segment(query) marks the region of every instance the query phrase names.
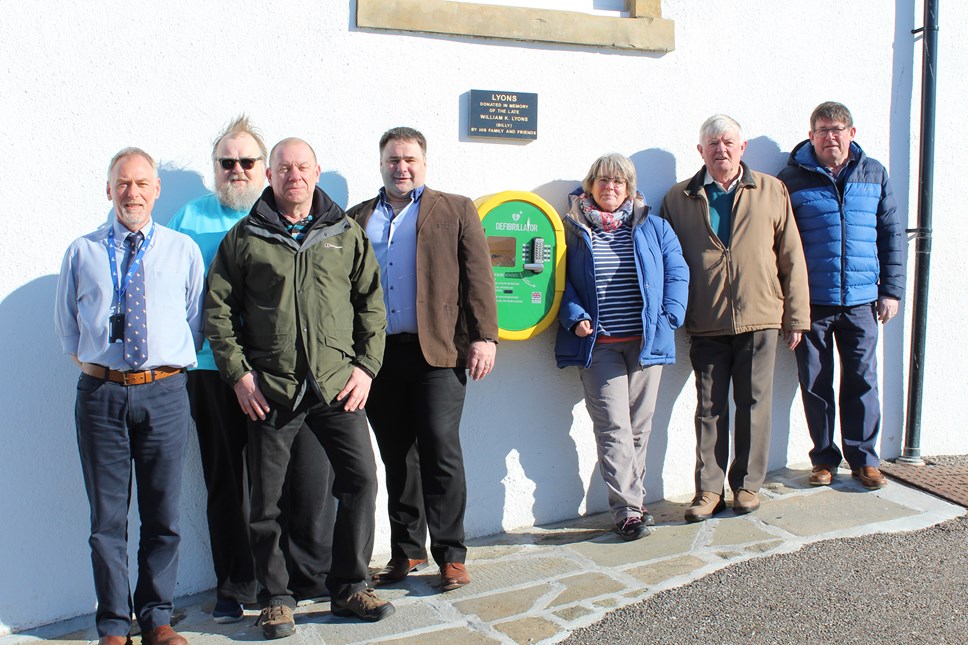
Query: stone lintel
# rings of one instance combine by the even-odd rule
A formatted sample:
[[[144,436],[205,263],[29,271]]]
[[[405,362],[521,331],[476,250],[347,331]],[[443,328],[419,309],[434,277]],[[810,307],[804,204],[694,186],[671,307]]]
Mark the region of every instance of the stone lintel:
[[[674,50],[674,21],[662,19],[657,8],[660,0],[628,0],[629,12],[636,17],[595,16],[579,12],[487,5],[441,0],[357,0],[357,27],[366,28],[551,43],[641,51],[668,52]]]

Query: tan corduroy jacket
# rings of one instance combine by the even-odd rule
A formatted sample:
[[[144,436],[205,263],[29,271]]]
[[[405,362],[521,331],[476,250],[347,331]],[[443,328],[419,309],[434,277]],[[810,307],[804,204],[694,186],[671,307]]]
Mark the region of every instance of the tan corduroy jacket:
[[[766,329],[782,329],[786,331],[807,331],[810,326],[809,294],[805,259],[786,187],[776,178],[752,171],[743,163],[743,174],[737,187],[732,212],[730,245],[726,247],[710,227],[708,202],[703,186],[706,170],[705,166],[695,176],[672,187],[664,197],[660,212],[677,234],[690,272],[689,298],[684,326],[689,334],[700,336],[730,335]]]
[[[498,329],[495,285],[488,246],[478,213],[473,203],[466,197],[425,188],[421,197],[417,221],[417,281],[416,302],[419,343],[427,363],[438,368],[464,366],[469,343],[483,339],[498,339]],[[377,197],[352,207],[348,212],[364,229],[378,201]]]

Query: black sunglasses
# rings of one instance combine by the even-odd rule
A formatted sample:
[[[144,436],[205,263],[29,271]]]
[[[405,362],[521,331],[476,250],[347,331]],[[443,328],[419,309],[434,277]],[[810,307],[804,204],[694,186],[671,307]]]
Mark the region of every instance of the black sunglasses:
[[[234,168],[237,162],[241,166],[243,170],[251,170],[259,159],[257,158],[219,158],[218,161],[222,168],[226,170],[230,170]]]

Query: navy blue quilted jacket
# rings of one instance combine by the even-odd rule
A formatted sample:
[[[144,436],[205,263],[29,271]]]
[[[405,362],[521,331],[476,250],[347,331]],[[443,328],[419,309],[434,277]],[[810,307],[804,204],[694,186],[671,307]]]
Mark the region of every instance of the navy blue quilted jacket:
[[[807,263],[811,304],[849,306],[873,302],[880,296],[902,299],[905,283],[904,232],[896,211],[896,204],[886,170],[878,161],[867,157],[857,143],[851,142],[852,160],[849,165],[842,196],[834,180],[817,159],[812,145],[807,139],[794,148],[786,166],[777,176],[788,188]]]

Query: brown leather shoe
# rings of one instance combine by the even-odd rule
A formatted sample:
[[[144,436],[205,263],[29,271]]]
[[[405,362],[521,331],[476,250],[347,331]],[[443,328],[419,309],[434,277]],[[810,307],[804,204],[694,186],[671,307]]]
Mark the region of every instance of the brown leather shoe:
[[[685,512],[685,520],[688,522],[696,522],[708,520],[714,515],[724,510],[726,505],[722,495],[707,491],[699,491],[695,496],[690,506]]]
[[[427,567],[427,559],[409,559],[405,557],[392,557],[381,571],[373,575],[372,580],[374,584],[384,584],[396,582],[405,579],[410,572],[421,570]]]
[[[758,509],[760,505],[760,501],[757,493],[744,489],[740,489],[734,493],[733,505],[733,509],[736,514],[746,514],[754,511]]]
[[[188,645],[188,641],[176,632],[168,625],[165,625],[154,628],[147,633],[142,633],[142,643],[145,645]]]
[[[98,645],[132,645],[132,639],[128,636],[104,636],[99,638]]]
[[[811,474],[809,477],[808,481],[811,486],[826,486],[831,484],[833,476],[837,469],[837,466],[825,464],[818,464],[813,466]]]
[[[866,488],[870,490],[876,490],[887,486],[887,480],[878,468],[873,466],[864,466],[858,469],[852,470],[852,476],[860,480],[860,483]]]
[[[450,591],[465,586],[470,583],[470,578],[464,563],[447,563],[442,566],[440,570],[440,587],[441,591]]]

